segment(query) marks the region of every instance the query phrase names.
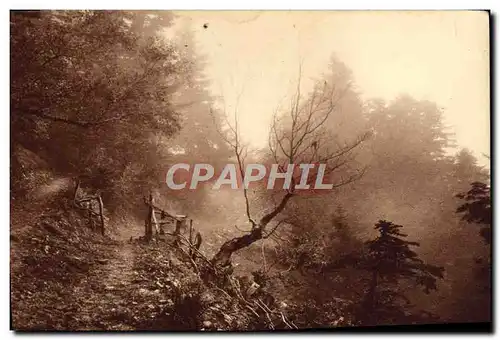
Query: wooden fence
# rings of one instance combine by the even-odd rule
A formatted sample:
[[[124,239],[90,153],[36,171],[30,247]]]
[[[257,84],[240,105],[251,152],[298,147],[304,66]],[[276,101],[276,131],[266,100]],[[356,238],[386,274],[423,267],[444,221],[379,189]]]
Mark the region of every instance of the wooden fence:
[[[106,234],[105,233],[105,226],[104,207],[102,198],[100,194],[94,195],[86,196],[82,198],[78,198],[78,192],[80,188],[80,181],[77,181],[74,193],[74,202],[75,206],[86,211],[89,223],[92,230],[96,230],[96,226],[94,222],[94,217],[97,217],[99,222],[99,228],[102,235]],[[97,211],[93,208],[97,205]]]

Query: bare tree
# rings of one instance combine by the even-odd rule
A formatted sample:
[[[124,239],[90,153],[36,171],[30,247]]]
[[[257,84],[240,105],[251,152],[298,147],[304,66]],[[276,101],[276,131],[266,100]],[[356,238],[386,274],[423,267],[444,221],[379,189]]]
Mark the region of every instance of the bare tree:
[[[325,164],[325,176],[349,167],[354,157],[354,150],[369,137],[368,133],[356,137],[353,141],[341,143],[335,140],[334,135],[327,125],[329,117],[335,110],[339,101],[350,85],[340,90],[329,84],[325,81],[323,86],[316,84],[310,94],[305,99],[301,92],[301,70],[299,67],[299,76],[295,92],[286,110],[275,109],[270,131],[268,148],[271,156],[280,171],[284,172],[289,164]],[[252,217],[247,188],[243,187],[246,207],[246,213],[252,228],[242,236],[230,239],[223,244],[212,260],[215,265],[224,266],[229,265],[233,253],[252,244],[258,240],[268,238],[282,225],[283,221],[277,222],[273,227],[269,227],[276,216],[282,212],[291,198],[298,194],[295,189],[301,175],[294,172],[289,189],[283,189],[283,193],[277,203],[272,210],[262,216],[258,221]],[[244,179],[245,158],[247,154],[247,146],[242,143],[238,125],[237,108],[233,114],[235,122],[233,127],[229,122],[226,114],[226,123],[229,127],[230,137],[225,136],[226,140],[234,151],[242,179]],[[340,187],[358,179],[365,173],[363,169],[354,171],[345,178],[341,177],[334,183],[334,187]]]

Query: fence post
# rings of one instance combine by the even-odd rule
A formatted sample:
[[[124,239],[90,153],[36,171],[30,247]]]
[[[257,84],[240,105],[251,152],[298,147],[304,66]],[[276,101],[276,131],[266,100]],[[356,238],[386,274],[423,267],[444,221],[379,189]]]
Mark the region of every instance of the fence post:
[[[100,195],[98,196],[99,210],[101,226],[101,233],[104,237],[105,231],[105,226],[104,215],[104,211],[103,202],[101,197]]]
[[[152,238],[152,214],[154,213],[153,208],[153,197],[151,192],[149,195],[149,200],[147,204],[148,206],[148,212],[147,217],[145,223],[145,239],[149,242]]]

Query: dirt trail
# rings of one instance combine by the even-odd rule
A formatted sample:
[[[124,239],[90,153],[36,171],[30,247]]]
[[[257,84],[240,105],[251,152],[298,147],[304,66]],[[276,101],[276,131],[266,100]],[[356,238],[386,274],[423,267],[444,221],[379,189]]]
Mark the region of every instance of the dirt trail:
[[[88,276],[79,283],[73,290],[74,295],[78,308],[75,312],[75,320],[78,325],[75,325],[77,329],[88,330],[104,329],[111,330],[133,330],[131,319],[133,317],[130,308],[132,290],[138,289],[133,268],[135,256],[134,247],[130,244],[124,243],[120,243],[113,249],[111,258],[102,261],[103,263],[90,272]]]
[[[159,314],[170,300],[163,297],[154,281],[142,272],[136,272],[138,262],[150,251],[137,244],[128,243],[131,236],[135,238],[142,232],[141,221],[129,219],[119,222],[119,226],[109,226],[110,232],[114,231],[113,237],[96,235],[87,227],[85,219],[68,204],[64,205],[52,199],[67,185],[67,179],[60,179],[37,191],[39,195],[29,205],[17,204],[11,201],[11,283],[13,287],[10,300],[14,310],[12,325],[17,330],[132,330],[144,328],[146,323]]]

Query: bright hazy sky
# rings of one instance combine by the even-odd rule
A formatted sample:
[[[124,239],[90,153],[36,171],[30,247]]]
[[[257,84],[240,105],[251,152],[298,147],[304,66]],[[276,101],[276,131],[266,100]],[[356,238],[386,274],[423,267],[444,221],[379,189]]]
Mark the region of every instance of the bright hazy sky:
[[[212,82],[214,94],[224,96],[226,108],[231,111],[240,93],[238,109],[242,133],[245,139],[255,146],[265,146],[271,116],[279,101],[289,94],[297,76],[299,60],[304,59],[303,73],[305,78],[318,76],[326,67],[332,52],[351,68],[358,88],[364,98],[379,97],[389,100],[404,92],[418,99],[433,100],[444,109],[446,122],[456,134],[458,144],[472,149],[483,163],[482,153],[489,154],[489,40],[488,14],[484,12],[387,12],[269,11],[194,11],[176,13],[189,23],[195,32],[199,51],[208,58],[206,73]],[[302,85],[306,88],[312,84],[306,82]]]

